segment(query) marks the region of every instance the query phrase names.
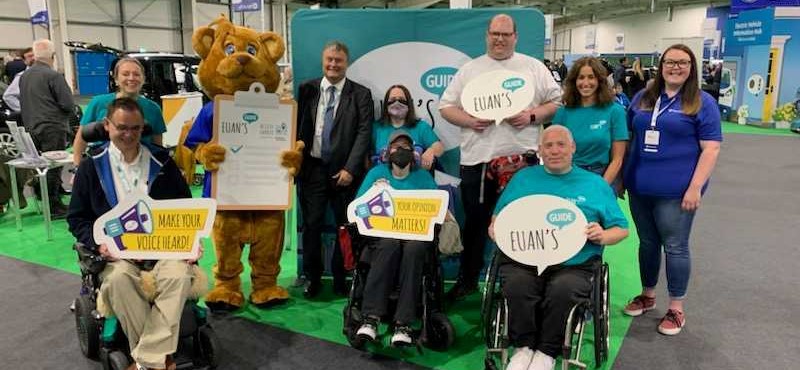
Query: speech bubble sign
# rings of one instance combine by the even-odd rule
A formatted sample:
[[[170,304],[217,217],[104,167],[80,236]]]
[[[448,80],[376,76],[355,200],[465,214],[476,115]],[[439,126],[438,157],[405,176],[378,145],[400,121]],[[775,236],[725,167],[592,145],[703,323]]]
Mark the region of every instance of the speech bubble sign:
[[[585,231],[587,224],[586,218],[582,211],[570,201],[556,196],[548,195],[530,195],[516,200],[510,203],[498,214],[494,224],[495,241],[501,251],[510,258],[520,263],[531,266],[536,266],[539,274],[548,266],[559,264],[568,260],[579,252],[586,243]]]
[[[496,70],[484,73],[472,79],[463,89],[460,100],[464,110],[471,115],[479,118],[494,120],[496,124],[500,124],[504,119],[512,116],[527,108],[534,99],[533,79],[529,74],[507,70]]]
[[[208,198],[188,199],[154,200],[142,192],[131,195],[125,200],[97,219],[93,226],[93,236],[96,244],[106,244],[111,255],[120,259],[147,259],[151,260],[172,259],[190,259],[198,256],[200,239],[210,235],[216,212],[216,200]]]
[[[442,224],[448,209],[449,195],[445,190],[398,190],[393,188],[385,182],[377,182],[370,189],[349,204],[347,210],[348,222],[355,222],[361,235],[406,240],[432,241],[434,236],[434,224]]]

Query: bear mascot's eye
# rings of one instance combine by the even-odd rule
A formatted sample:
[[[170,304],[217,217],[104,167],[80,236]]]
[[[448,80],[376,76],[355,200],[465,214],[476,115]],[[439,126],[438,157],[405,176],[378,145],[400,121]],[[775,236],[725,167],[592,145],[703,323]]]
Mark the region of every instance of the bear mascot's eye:
[[[230,44],[225,47],[224,51],[226,55],[230,55],[234,53],[235,52],[235,48],[233,44]]]
[[[246,49],[247,53],[251,54],[252,55],[256,55],[257,51],[256,47],[252,45],[248,45]]]

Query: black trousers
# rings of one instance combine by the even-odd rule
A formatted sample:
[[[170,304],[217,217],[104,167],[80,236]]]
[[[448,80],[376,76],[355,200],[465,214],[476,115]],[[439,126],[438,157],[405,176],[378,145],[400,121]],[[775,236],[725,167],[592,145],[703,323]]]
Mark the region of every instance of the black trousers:
[[[65,124],[62,128],[51,126],[36,133],[32,133],[32,138],[37,149],[41,152],[60,150],[66,150],[67,141],[67,129]],[[61,182],[61,167],[49,170],[47,174],[47,182],[50,201],[51,206],[63,205],[60,200]],[[38,195],[38,187],[35,187]]]
[[[348,187],[341,187],[336,185],[336,179],[332,179],[328,174],[328,168],[320,159],[305,157],[303,165],[303,173],[298,182],[298,200],[301,206],[303,231],[302,239],[303,245],[303,270],[308,280],[317,282],[320,280],[324,267],[322,260],[323,255],[321,238],[325,215],[329,205],[332,209],[337,227],[347,223],[346,212],[347,205],[353,200],[359,183],[356,178]],[[344,282],[345,274],[342,255],[337,238],[331,264],[334,281]]]
[[[395,322],[403,324],[411,324],[416,318],[417,308],[421,301],[422,287],[422,276],[427,253],[434,247],[428,242],[403,240],[383,238],[364,250],[361,260],[371,264],[367,275],[363,293],[362,306],[362,314],[381,317],[387,313],[387,305],[389,296],[399,283],[399,293],[396,311],[394,317]]]
[[[537,268],[520,264],[504,256],[500,256],[501,260],[499,275],[502,279],[503,294],[508,303],[509,327],[509,335],[512,345],[518,347],[527,346],[534,350],[538,350],[556,359],[561,353],[566,322],[571,308],[578,302],[589,298],[592,288],[591,278],[601,262],[599,258],[592,259],[579,265],[569,266],[558,265],[548,267],[541,275],[537,275]]]
[[[494,208],[499,196],[497,192],[498,185],[495,180],[486,179],[484,170],[485,164],[467,166],[461,165],[460,170],[461,180],[461,196],[465,214],[465,221],[462,238],[464,249],[460,256],[460,278],[465,284],[476,284],[484,263],[484,252],[488,234],[488,228]]]

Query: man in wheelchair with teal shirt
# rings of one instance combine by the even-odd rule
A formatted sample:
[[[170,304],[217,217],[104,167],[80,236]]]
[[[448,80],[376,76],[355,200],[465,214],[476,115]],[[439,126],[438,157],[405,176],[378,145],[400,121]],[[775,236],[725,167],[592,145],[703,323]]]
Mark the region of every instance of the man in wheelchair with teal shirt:
[[[193,278],[197,270],[191,266],[195,261],[164,260],[150,261],[115,260],[105,244],[96,244],[93,237],[93,223],[118,203],[137,192],[146,193],[155,199],[191,198],[191,193],[179,170],[164,148],[139,142],[144,123],[141,108],[133,99],[119,98],[110,103],[104,125],[110,136],[110,141],[99,154],[83,160],[77,171],[67,218],[69,228],[81,247],[76,247],[83,261],[89,255],[95,255],[91,259],[97,262],[93,277],[84,276],[84,280],[90,279],[92,289],[98,289],[97,311],[107,317],[113,312],[125,333],[133,362],[126,368],[130,370],[153,369],[175,369],[175,363],[172,358],[178,346],[182,313],[191,291]],[[145,270],[154,276],[155,287],[153,292],[143,286]],[[76,311],[86,310],[85,304],[92,304],[83,297],[94,296],[94,292],[82,292],[80,303],[76,302]],[[84,351],[87,355],[97,350],[95,333],[83,333],[92,338],[94,349]],[[114,364],[128,363],[124,356]]]
[[[566,323],[572,307],[582,300],[588,299],[593,285],[592,278],[601,261],[603,246],[616,244],[627,236],[627,221],[619,207],[612,189],[600,177],[572,165],[572,157],[575,152],[575,144],[570,132],[565,126],[554,125],[543,131],[539,152],[544,166],[528,167],[516,173],[498,200],[488,233],[494,240],[494,220],[503,208],[515,200],[529,195],[540,194],[553,195],[572,200],[585,215],[589,223],[586,230],[587,242],[577,255],[561,264],[548,267],[539,274],[536,267],[520,264],[503,255],[497,256],[503,295],[508,303],[508,331],[510,342],[516,349],[506,369],[552,370],[556,359],[562,351]]]

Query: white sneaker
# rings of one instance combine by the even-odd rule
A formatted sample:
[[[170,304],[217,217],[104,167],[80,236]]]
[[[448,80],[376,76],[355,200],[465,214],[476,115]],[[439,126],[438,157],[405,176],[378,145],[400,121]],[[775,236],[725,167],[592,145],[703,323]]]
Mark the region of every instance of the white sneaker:
[[[544,353],[538,350],[533,354],[533,357],[529,366],[527,369],[530,370],[553,370],[555,366],[555,359]]]
[[[410,327],[406,326],[397,326],[394,331],[394,333],[391,339],[391,345],[395,347],[405,346],[409,346],[413,344],[412,331]]]
[[[356,333],[357,337],[370,341],[374,341],[377,336],[377,324],[371,320],[365,320],[361,326]]]
[[[512,356],[506,369],[507,370],[526,370],[529,366],[534,355],[534,351],[529,348],[530,347],[524,346],[516,349],[513,356]]]

